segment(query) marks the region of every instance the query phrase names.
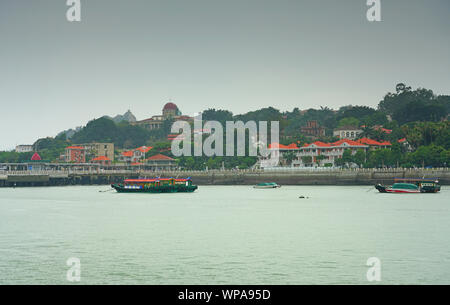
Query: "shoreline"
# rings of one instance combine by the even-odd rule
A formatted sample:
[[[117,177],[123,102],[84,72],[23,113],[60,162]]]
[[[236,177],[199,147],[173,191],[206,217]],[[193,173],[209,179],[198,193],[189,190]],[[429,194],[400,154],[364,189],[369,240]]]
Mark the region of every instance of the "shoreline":
[[[45,172],[35,171],[5,172],[0,175],[0,187],[26,187],[80,185],[107,185],[120,182],[126,179],[133,179],[145,177],[191,177],[196,185],[253,185],[264,182],[275,182],[281,185],[360,185],[391,184],[394,178],[439,178],[440,185],[450,185],[450,171],[447,167],[440,169],[344,169],[322,170],[276,170],[266,171],[258,170],[224,171],[215,170],[205,171],[181,171],[159,172],[127,171],[53,171]]]

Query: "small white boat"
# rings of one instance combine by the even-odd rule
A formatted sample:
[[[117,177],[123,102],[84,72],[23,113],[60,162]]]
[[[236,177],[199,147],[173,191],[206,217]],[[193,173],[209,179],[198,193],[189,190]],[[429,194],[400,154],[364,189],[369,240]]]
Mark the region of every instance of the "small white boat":
[[[281,186],[276,183],[272,182],[268,182],[270,183],[260,183],[254,186],[254,188],[259,189],[265,189],[280,188]]]

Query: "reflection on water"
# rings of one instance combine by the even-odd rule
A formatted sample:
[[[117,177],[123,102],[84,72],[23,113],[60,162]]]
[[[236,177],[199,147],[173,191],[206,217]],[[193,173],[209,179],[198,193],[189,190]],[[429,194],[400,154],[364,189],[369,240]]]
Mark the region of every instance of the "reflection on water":
[[[0,283],[66,284],[66,259],[77,256],[81,261],[81,283],[88,284],[144,283],[153,284],[366,284],[367,261],[368,257],[379,257],[382,265],[382,283],[421,284],[450,283],[450,221],[449,188],[444,188],[440,194],[381,194],[371,187],[305,186],[284,186],[279,189],[259,190],[246,186],[203,186],[193,194],[121,194],[105,191],[107,186],[74,186],[66,187],[0,189]]]

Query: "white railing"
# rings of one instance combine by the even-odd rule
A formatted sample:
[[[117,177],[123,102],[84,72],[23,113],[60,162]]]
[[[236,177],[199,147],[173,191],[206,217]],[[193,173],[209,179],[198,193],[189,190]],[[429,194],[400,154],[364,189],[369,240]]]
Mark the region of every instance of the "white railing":
[[[219,174],[229,173],[232,174],[237,174],[270,172],[315,171],[325,171],[342,172],[347,171],[352,172],[356,171],[361,172],[422,172],[426,173],[437,172],[446,172],[450,171],[450,168],[352,168],[346,169],[335,167],[305,167],[301,166],[295,167],[291,166],[287,167],[280,167],[268,167],[261,169],[230,169],[190,170],[141,170],[137,169],[127,170],[107,170],[103,169],[93,170],[33,170],[11,171],[4,171],[0,172],[0,176],[21,176],[38,175],[54,177],[67,177],[70,175],[124,175],[131,174],[136,175],[159,176],[165,175],[176,176],[196,175]]]

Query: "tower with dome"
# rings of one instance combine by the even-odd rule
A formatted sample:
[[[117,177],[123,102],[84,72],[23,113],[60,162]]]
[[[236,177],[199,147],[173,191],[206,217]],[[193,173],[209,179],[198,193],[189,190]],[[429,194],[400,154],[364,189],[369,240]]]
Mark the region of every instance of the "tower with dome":
[[[179,110],[176,104],[172,103],[173,102],[169,102],[164,105],[162,112],[163,117],[166,118],[172,117],[181,116],[182,114]]]
[[[164,121],[169,119],[177,121],[178,120],[191,121],[194,119],[191,117],[182,115],[182,114],[177,105],[172,102],[169,102],[164,105],[161,115],[155,115],[147,119],[141,120],[142,121],[131,122],[132,125],[136,125],[149,130],[158,129],[163,125]]]

